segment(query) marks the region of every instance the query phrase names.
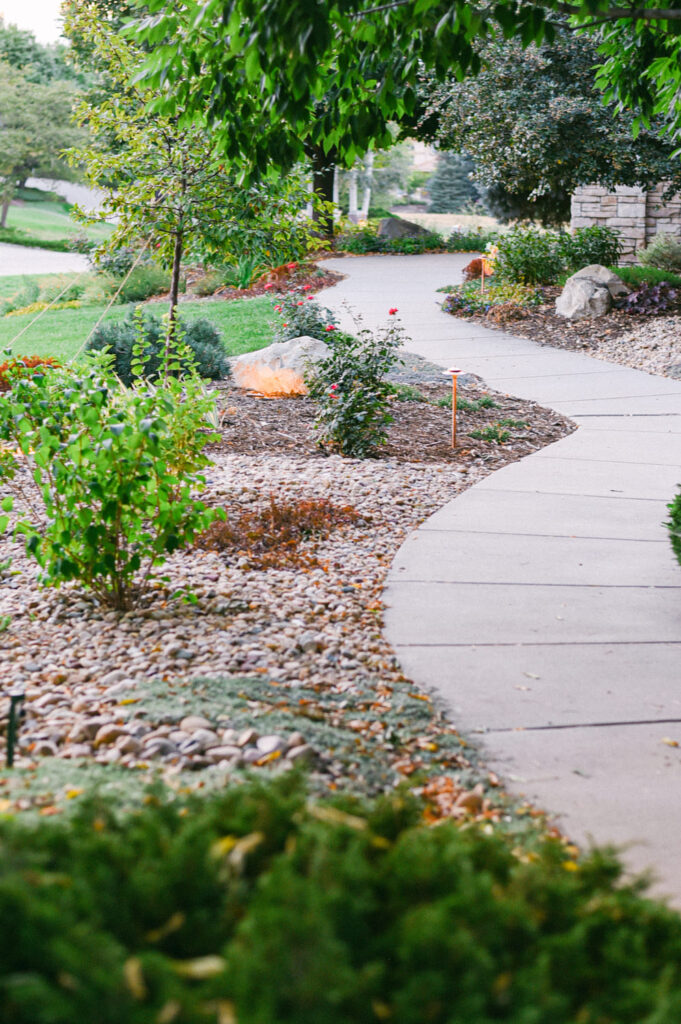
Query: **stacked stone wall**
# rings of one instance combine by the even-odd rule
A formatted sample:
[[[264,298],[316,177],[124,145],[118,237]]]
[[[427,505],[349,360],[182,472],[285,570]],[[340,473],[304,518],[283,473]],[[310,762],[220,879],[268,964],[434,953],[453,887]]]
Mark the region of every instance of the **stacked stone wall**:
[[[623,248],[622,263],[632,263],[636,261],[636,253],[647,245],[659,233],[681,234],[681,195],[676,195],[668,200],[661,198],[666,188],[662,183],[648,193],[637,187],[618,186],[613,192],[601,186],[585,186],[578,188],[572,197],[571,228],[576,228],[597,225],[610,227],[618,232]]]

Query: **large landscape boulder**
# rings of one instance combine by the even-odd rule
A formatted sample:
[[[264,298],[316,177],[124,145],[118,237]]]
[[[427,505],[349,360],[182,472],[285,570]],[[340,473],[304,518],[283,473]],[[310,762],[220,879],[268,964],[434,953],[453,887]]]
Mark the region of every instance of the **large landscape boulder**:
[[[309,365],[327,357],[330,353],[330,348],[325,342],[309,336],[303,336],[284,342],[276,343],[254,352],[246,353],[231,360],[231,367],[233,379],[238,386],[251,388],[270,394],[303,394],[307,391],[304,382],[304,373]]]
[[[568,278],[561,294],[556,300],[556,312],[567,319],[574,320],[588,317],[595,318],[608,313],[612,307],[614,299],[628,294],[629,290],[622,280],[606,267],[599,265],[590,265],[580,270]]]
[[[427,235],[430,233],[426,228],[412,222],[396,217],[388,217],[381,220],[378,230],[378,237],[388,240],[398,239],[408,237],[417,237]]]

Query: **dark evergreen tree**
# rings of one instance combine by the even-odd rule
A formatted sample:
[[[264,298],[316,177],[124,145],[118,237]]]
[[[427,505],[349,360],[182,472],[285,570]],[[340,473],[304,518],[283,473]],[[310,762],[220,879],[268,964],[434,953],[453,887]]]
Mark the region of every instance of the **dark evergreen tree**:
[[[478,199],[478,190],[471,180],[470,176],[473,170],[473,163],[467,155],[450,152],[441,152],[437,167],[428,184],[429,200],[428,213],[459,213],[470,203]]]

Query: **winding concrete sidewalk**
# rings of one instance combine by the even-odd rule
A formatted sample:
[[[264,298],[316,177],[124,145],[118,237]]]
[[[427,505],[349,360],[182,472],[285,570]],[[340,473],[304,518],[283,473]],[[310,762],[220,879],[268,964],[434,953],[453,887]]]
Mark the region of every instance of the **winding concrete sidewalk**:
[[[372,326],[386,321],[388,307],[397,306],[412,341],[410,349],[445,367],[455,365],[477,374],[498,390],[542,403],[574,419],[580,428],[572,435],[493,474],[445,506],[407,539],[394,561],[386,591],[386,631],[409,677],[443,696],[462,731],[480,732],[486,759],[514,789],[558,816],[560,824],[574,839],[619,845],[631,870],[652,869],[658,881],[656,892],[681,905],[681,745],[681,657],[681,568],[674,560],[663,523],[681,477],[681,383],[528,341],[442,314],[436,288],[457,281],[469,256],[439,255],[428,257],[368,257],[328,261],[349,277],[324,297],[336,309],[346,300]]]

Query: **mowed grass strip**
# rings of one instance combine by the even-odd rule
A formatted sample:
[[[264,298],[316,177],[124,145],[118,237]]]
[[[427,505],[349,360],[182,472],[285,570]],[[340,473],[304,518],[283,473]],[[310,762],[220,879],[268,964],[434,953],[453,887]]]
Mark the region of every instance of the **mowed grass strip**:
[[[64,310],[47,311],[36,321],[37,313],[7,316],[0,319],[0,350],[6,349],[24,328],[28,328],[11,348],[16,355],[52,356],[63,362],[71,361],[81,349],[86,339],[106,309],[105,304]],[[226,351],[230,356],[259,349],[272,342],[272,329],[270,325],[273,318],[271,301],[265,297],[229,301],[201,300],[183,302],[180,306],[180,315],[184,320],[206,318],[221,331]],[[124,320],[131,306],[114,305],[104,316],[104,322]],[[145,312],[152,312],[159,316],[167,311],[167,303],[153,301],[142,304]],[[14,278],[14,287],[6,291],[4,287],[9,278],[0,278],[2,289],[0,295],[13,294],[22,278]]]
[[[61,241],[84,234],[92,240],[98,243],[108,238],[114,229],[112,225],[103,222],[84,225],[75,221],[69,214],[71,207],[68,203],[57,201],[47,201],[43,202],[13,203],[9,210],[6,227],[39,240],[50,241]]]

